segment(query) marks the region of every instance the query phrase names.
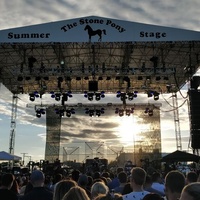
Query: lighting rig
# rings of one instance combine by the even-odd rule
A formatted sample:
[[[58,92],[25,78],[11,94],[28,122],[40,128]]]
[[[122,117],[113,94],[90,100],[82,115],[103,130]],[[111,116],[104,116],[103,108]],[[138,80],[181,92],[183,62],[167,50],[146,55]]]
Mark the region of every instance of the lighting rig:
[[[125,101],[127,98],[130,102],[131,101],[135,98],[137,98],[138,91],[130,92],[124,93],[126,92],[117,91],[116,97],[121,99],[121,101]]]
[[[35,98],[39,98],[40,96],[40,99],[42,95],[40,94],[38,94],[40,93],[36,91],[34,92],[29,94],[29,100],[31,101],[35,101]]]
[[[161,94],[155,91],[147,91],[147,94],[148,98],[153,97],[154,97],[155,102],[156,101],[159,100],[159,95]]]
[[[103,114],[105,113],[105,109],[104,108],[98,109],[92,109],[86,108],[85,110],[85,114],[87,114],[91,117],[95,117],[93,116],[99,117]]]
[[[144,112],[144,113],[150,115],[148,116],[153,116],[153,109],[152,109],[148,107],[147,107]]]
[[[95,100],[98,101],[102,99],[100,98],[105,98],[105,92],[104,91],[98,92],[89,92],[85,91],[84,93],[84,97],[87,98],[88,98],[89,101],[93,101],[95,95]]]
[[[55,113],[61,117],[64,117],[66,114],[67,117],[71,117],[72,114],[75,114],[75,109],[73,108],[67,108],[69,109],[63,108],[58,109],[60,108],[56,108],[55,111]]]
[[[129,109],[127,108],[116,108],[115,110],[115,114],[118,114],[120,117],[125,116],[129,116],[133,114],[134,112],[134,107],[133,107]]]

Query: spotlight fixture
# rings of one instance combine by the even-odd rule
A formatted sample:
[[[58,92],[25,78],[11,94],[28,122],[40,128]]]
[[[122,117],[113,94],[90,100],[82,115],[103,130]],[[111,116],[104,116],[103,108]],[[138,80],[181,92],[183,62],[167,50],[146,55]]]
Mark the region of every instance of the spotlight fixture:
[[[93,116],[99,117],[103,114],[105,113],[104,108],[98,109],[92,109],[86,108],[85,110],[85,114],[87,114],[91,117],[95,117]]]
[[[64,102],[69,100],[68,99],[68,98],[72,98],[73,97],[71,91],[69,91],[65,93],[62,93],[62,105],[64,105]]]
[[[71,117],[72,114],[75,114],[75,109],[73,108],[69,109],[66,110],[66,115],[67,117]]]
[[[138,91],[130,92],[126,93],[118,91],[117,92],[116,97],[121,99],[121,101],[124,101],[128,98],[129,101],[134,100],[132,99],[137,98]]]
[[[147,91],[147,94],[148,98],[152,97],[154,92],[152,91]]]
[[[154,90],[153,96],[154,94],[154,99],[155,101],[159,100],[159,93],[155,91]]]
[[[64,115],[65,109],[60,109],[56,108],[55,111],[55,113],[59,115],[61,117],[65,116]]]
[[[36,116],[37,118],[41,118],[41,116],[45,114],[45,109],[43,108],[39,108],[37,109],[36,110]]]
[[[144,113],[150,115],[148,116],[153,116],[153,109],[151,109],[147,107],[144,112]]]
[[[84,93],[84,97],[87,98],[88,98],[89,101],[92,101],[94,98],[95,95],[95,100],[98,101],[102,98],[106,97],[105,96],[105,92],[104,91],[98,92],[89,92],[85,91]]]
[[[137,98],[138,91],[133,91],[135,92],[128,92],[127,94],[129,102],[130,101],[134,99],[135,98]]]
[[[121,101],[125,101],[127,98],[126,93],[119,91],[117,91],[116,97],[121,99]]]
[[[55,93],[55,99],[56,101],[60,101],[61,94],[59,93]]]
[[[131,109],[125,108],[127,109],[122,109],[116,108],[115,110],[115,114],[117,114],[121,117],[125,115],[128,116],[129,116],[134,113],[134,108],[129,108]]]
[[[34,92],[29,94],[29,100],[31,101],[35,101],[35,98],[37,98],[41,97],[41,93],[40,95],[37,91]]]
[[[149,109],[148,114],[149,116],[153,116],[153,110],[151,109]]]

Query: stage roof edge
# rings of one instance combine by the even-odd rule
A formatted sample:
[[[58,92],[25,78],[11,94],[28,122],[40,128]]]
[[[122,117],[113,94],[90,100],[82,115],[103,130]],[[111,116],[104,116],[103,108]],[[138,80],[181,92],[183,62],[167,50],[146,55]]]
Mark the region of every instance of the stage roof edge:
[[[200,32],[191,30],[153,25],[134,22],[102,17],[94,16],[89,16],[85,17],[77,18],[72,19],[59,21],[40,24],[27,26],[8,29],[2,30],[0,32],[0,43],[56,43],[79,42],[145,42],[159,42],[196,41],[200,41]]]

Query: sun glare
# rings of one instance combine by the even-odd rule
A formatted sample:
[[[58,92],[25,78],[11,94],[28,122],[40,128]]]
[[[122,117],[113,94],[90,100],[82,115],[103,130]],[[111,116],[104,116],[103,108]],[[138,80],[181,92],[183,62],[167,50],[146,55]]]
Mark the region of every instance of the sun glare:
[[[140,128],[137,123],[137,119],[133,116],[123,116],[125,117],[121,117],[117,118],[119,119],[118,123],[119,121],[118,135],[120,139],[121,143],[123,143],[125,145],[133,145],[133,144],[136,139],[138,133],[139,135],[140,129]]]

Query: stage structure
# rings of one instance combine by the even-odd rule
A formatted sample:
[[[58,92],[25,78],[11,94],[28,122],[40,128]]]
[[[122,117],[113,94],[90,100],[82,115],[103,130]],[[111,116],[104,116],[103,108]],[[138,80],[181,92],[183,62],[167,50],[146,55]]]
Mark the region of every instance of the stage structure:
[[[151,160],[157,160],[161,158],[161,141],[160,118],[160,110],[161,104],[157,103],[153,104],[114,104],[110,103],[106,104],[83,104],[79,103],[79,104],[60,106],[50,106],[46,109],[47,127],[47,132],[46,147],[45,160],[52,162],[57,158],[68,163],[73,161],[82,162],[87,159],[94,159],[95,157],[106,158],[110,161],[116,160],[122,164],[122,158],[119,157],[123,153],[132,153],[132,157],[129,158],[134,162],[140,163],[139,160],[147,156]],[[120,129],[125,128],[120,125],[122,122],[124,116],[132,125],[125,131]],[[75,112],[71,116],[67,116],[69,110],[73,110]],[[103,110],[102,114],[98,115],[98,111]],[[126,141],[122,140],[127,134]],[[109,128],[106,128],[107,124],[109,124]]]
[[[54,94],[56,100],[63,99],[62,104],[69,98],[69,92],[82,94],[86,91],[95,95],[102,91],[106,93],[116,93],[118,90],[124,94],[129,94],[137,92],[149,94],[149,92],[156,95],[162,93],[177,92],[186,82],[190,80],[199,67],[200,41],[200,32],[194,31],[139,23],[95,16],[90,16],[86,17],[78,18],[68,20],[8,29],[0,31],[0,82],[4,84],[13,94],[18,94],[25,93],[29,95],[31,101],[47,93]]]

